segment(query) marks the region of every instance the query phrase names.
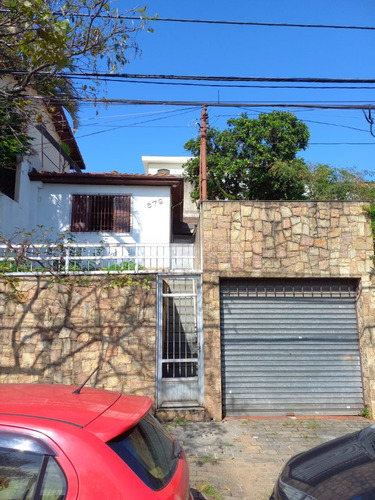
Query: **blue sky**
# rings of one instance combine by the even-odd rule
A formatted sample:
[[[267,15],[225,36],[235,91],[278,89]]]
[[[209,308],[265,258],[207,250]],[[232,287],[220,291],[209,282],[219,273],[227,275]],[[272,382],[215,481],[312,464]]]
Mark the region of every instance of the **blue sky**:
[[[257,77],[374,78],[374,59],[375,31],[301,28],[238,26],[161,22],[151,24],[155,33],[140,32],[136,39],[143,53],[131,61],[124,69],[125,73]],[[107,107],[82,104],[80,110],[80,126],[76,133],[76,138],[86,163],[87,172],[99,172],[144,173],[141,155],[188,155],[183,146],[186,141],[197,136],[201,109],[192,107],[111,105]],[[150,0],[145,3],[149,14],[157,14],[162,18],[202,19],[233,21],[365,26],[375,26],[375,2],[367,0],[248,0]],[[106,85],[106,97],[133,99],[262,102],[342,102],[375,104],[375,85],[370,89],[308,89],[226,88],[111,82]],[[326,163],[341,168],[354,168],[375,173],[375,137],[371,136],[368,125],[361,110],[291,110],[310,127],[310,146],[300,154],[307,161],[314,163]],[[248,108],[208,108],[210,125],[223,129],[228,119],[244,112],[254,118],[261,112],[271,112],[272,108],[262,109],[253,106]],[[115,4],[122,10],[135,6],[145,6],[126,0],[118,0]]]

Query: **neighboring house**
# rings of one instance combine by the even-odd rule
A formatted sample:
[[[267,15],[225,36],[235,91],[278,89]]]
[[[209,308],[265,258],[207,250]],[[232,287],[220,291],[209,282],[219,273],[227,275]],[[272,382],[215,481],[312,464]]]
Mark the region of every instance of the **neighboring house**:
[[[142,160],[146,174],[155,174],[170,175],[182,177],[184,173],[183,166],[188,160],[193,158],[190,156],[142,156]],[[184,221],[196,223],[199,217],[199,212],[195,203],[191,199],[190,195],[192,187],[189,181],[184,180],[183,216]]]
[[[15,230],[22,229],[32,230],[38,224],[37,213],[38,190],[30,182],[29,175],[30,171],[58,172],[68,172],[73,171],[80,172],[86,168],[78,147],[62,108],[55,105],[54,111],[44,112],[38,125],[30,126],[27,133],[32,139],[32,153],[20,159],[17,165],[2,172],[0,187],[0,234],[7,236],[11,235]],[[69,150],[69,156],[64,150]]]
[[[184,171],[183,166],[188,160],[192,158],[191,156],[142,156],[142,160],[146,174],[154,174],[171,175],[179,177],[183,177]],[[199,217],[199,212],[197,206],[192,200],[190,194],[192,190],[192,186],[190,182],[184,179],[183,210],[183,224],[179,223],[175,225],[175,241],[183,241],[190,236],[195,234]]]

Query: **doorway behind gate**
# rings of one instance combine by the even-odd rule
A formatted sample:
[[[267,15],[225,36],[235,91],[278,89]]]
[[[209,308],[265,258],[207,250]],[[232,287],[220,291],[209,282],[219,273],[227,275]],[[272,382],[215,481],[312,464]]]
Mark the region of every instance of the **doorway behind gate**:
[[[203,345],[202,322],[202,285],[200,276],[159,276],[157,290],[157,408],[185,408],[203,407]]]

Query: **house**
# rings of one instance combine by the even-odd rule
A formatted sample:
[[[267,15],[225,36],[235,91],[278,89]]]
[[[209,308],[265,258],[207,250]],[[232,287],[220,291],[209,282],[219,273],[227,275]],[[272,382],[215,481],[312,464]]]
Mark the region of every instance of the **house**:
[[[146,174],[160,174],[177,176],[182,177],[184,173],[183,166],[188,160],[193,158],[190,156],[142,156],[142,160]],[[196,205],[192,201],[190,195],[192,188],[191,184],[186,180],[184,180],[183,214],[183,219],[189,223],[193,224],[196,223],[199,217],[199,212]]]
[[[61,107],[55,106],[53,111],[48,112],[45,110],[39,123],[29,127],[28,134],[32,139],[32,153],[19,159],[18,163],[5,171],[1,177],[0,188],[0,233],[4,236],[11,235],[16,229],[34,229],[38,218],[37,211],[38,189],[30,183],[29,174],[32,171],[57,172],[63,173],[72,171],[81,172],[86,168],[77,144],[63,110]],[[69,155],[65,151],[69,149]]]
[[[184,179],[183,184],[184,188],[183,197],[183,205],[182,221],[175,220],[174,227],[175,238],[174,241],[194,241],[194,237],[196,230],[199,217],[199,212],[197,206],[191,199],[190,192],[191,194],[192,188],[190,182]],[[156,174],[171,175],[179,177],[183,177],[183,165],[193,157],[187,156],[142,156],[142,160],[146,174]]]
[[[3,236],[10,235],[17,229],[32,231],[39,225],[47,229],[53,228],[55,235],[62,232],[72,232],[76,242],[95,243],[137,243],[168,244],[177,238],[178,232],[174,233],[173,228],[183,224],[183,180],[181,176],[161,175],[138,175],[120,174],[116,172],[101,174],[83,173],[85,166],[77,145],[63,111],[60,107],[52,113],[47,114],[43,124],[35,125],[30,132],[34,154],[22,158],[16,168],[7,172],[7,185],[3,184],[0,196],[0,213],[8,215],[0,218],[0,232]],[[61,144],[68,144],[71,155],[66,153]],[[187,237],[192,236],[189,230]]]
[[[160,416],[186,415],[196,419],[248,415],[357,415],[365,405],[375,415],[375,325],[375,286],[373,272],[374,249],[370,223],[363,202],[293,201],[203,201],[198,214],[194,206],[187,208],[186,193],[181,171],[185,157],[143,157],[146,175],[82,173],[82,169],[43,170],[39,167],[26,173],[24,186],[29,185],[28,204],[23,210],[30,228],[35,224],[52,225],[59,231],[71,230],[76,243],[67,243],[65,273],[80,274],[83,262],[92,262],[85,270],[92,280],[78,286],[49,281],[38,269],[18,273],[21,295],[14,302],[14,291],[6,279],[0,281],[0,381],[14,381],[80,383],[100,364],[94,383],[98,386],[151,397]],[[147,278],[147,287],[123,284],[117,279],[102,287],[112,262],[132,261],[137,265],[120,272]],[[91,246],[101,251],[90,256],[84,253]],[[195,225],[194,235],[183,231]],[[72,262],[82,262],[77,268]]]
[[[71,231],[77,243],[99,243],[168,244],[173,241],[173,220],[180,220],[183,183],[182,178],[162,175],[143,175],[121,174],[117,172],[105,173],[64,173],[33,171],[28,176],[34,191],[38,193],[37,206],[37,219],[33,222],[47,227],[55,227],[58,232]]]
[[[128,286],[100,287],[100,273],[92,272],[93,282],[70,289],[56,283],[51,289],[43,276],[33,277],[30,272],[20,279],[23,294],[18,304],[4,298],[9,291],[6,282],[0,282],[0,351],[2,362],[0,380],[15,381],[79,383],[102,361],[94,385],[151,397],[160,416],[186,415],[196,419],[246,415],[357,415],[364,406],[375,412],[375,391],[373,369],[375,364],[374,325],[375,305],[372,269],[374,252],[370,224],[361,202],[209,201],[202,203],[197,234],[198,248],[202,246],[201,268],[197,265],[189,269],[157,268],[142,269],[138,272],[149,279],[147,288]]]
[[[50,230],[47,242],[33,242],[20,250],[21,254],[27,253],[27,266],[14,264],[10,271],[21,277],[20,288],[6,279],[0,282],[1,335],[4,342],[10,347],[9,335],[16,339],[17,351],[2,349],[2,376],[11,381],[78,383],[105,352],[118,354],[112,356],[114,375],[102,382],[106,387],[150,395],[156,402],[156,406],[168,405],[203,407],[202,379],[198,383],[197,370],[202,371],[198,355],[198,342],[201,336],[199,250],[193,230],[197,225],[184,222],[184,182],[180,171],[176,174],[151,171],[145,175],[120,174],[116,172],[98,174],[84,173],[85,166],[62,110],[46,115],[42,124],[32,128],[34,154],[21,159],[15,171],[13,191],[0,193],[0,234],[10,238],[18,230],[23,234],[31,233],[37,228]],[[69,301],[65,286],[50,285],[45,269],[65,274],[88,274],[93,281],[76,290],[74,295],[84,293],[78,303]],[[110,293],[101,288],[105,276],[119,271],[147,275],[147,287],[117,286]],[[8,246],[2,245],[0,263],[12,258]],[[21,356],[20,371],[16,366],[15,356]],[[23,310],[31,306],[33,312],[25,316]],[[9,295],[9,286],[16,286],[16,292]],[[70,157],[62,145],[69,144]],[[12,312],[12,297],[18,305]],[[4,266],[2,272],[9,275],[9,267]],[[27,364],[29,377],[22,375]],[[10,322],[15,326],[10,329],[4,326]],[[23,334],[27,331],[33,331],[32,336]]]

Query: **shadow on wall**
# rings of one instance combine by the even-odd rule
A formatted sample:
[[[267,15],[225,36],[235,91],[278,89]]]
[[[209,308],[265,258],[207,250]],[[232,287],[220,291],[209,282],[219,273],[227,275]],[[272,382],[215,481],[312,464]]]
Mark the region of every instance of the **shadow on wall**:
[[[23,280],[20,301],[9,298],[4,282],[0,284],[0,308],[2,313],[0,321],[0,354],[1,358],[0,381],[5,382],[82,384],[100,363],[100,367],[88,385],[134,394],[142,394],[153,398],[155,390],[155,327],[156,319],[155,296],[155,283],[150,281],[147,287],[135,282],[123,287],[103,288],[98,282],[87,286],[78,286],[74,281],[50,286],[47,280],[34,277]]]

